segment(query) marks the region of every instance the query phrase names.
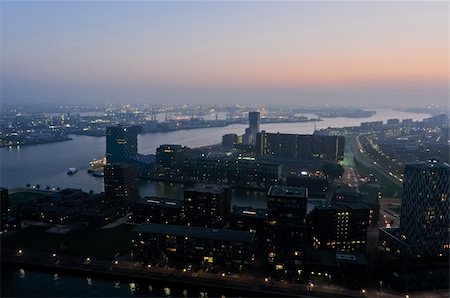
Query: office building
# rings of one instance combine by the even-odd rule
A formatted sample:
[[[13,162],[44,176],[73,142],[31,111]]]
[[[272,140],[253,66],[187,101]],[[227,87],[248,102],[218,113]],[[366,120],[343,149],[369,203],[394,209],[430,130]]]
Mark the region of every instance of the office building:
[[[117,200],[126,204],[131,204],[139,200],[139,196],[138,184],[139,180],[139,172],[138,167],[134,165],[120,164],[106,164],[104,171],[104,178],[105,198],[108,200]]]
[[[225,226],[229,221],[231,205],[231,188],[215,185],[198,184],[195,186],[184,190],[184,215],[187,225],[199,227],[209,227],[220,228]]]
[[[250,127],[246,128],[245,133],[243,137],[243,143],[249,145],[254,145],[256,141],[256,136],[260,131],[260,113],[255,111],[251,111],[248,115],[249,119],[249,126]]]
[[[127,163],[129,158],[134,158],[137,154],[138,151],[137,146],[137,135],[141,129],[139,126],[126,126],[118,125],[116,126],[107,127],[106,134],[106,153],[107,163],[111,164],[118,163]]]
[[[252,129],[255,134],[255,135],[260,132],[260,112],[255,111],[251,111],[250,113],[249,111],[249,128]]]
[[[449,216],[450,166],[446,163],[433,159],[423,162],[406,164],[404,172],[404,178],[400,228],[401,236],[406,243],[410,246],[410,250],[413,255],[422,257],[431,256],[449,255],[450,246],[449,227],[450,227]]]
[[[267,133],[263,131],[256,135],[256,155],[259,157],[270,157],[283,159],[300,160],[316,159],[325,160],[338,161],[343,160],[344,154],[345,140],[344,136],[312,135],[282,134],[278,133]]]

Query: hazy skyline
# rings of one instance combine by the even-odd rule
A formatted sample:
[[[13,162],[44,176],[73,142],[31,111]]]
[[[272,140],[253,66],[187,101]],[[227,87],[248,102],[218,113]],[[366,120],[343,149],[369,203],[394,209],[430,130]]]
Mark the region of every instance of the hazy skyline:
[[[431,103],[443,107],[448,105],[448,2],[211,2],[5,2],[1,3],[1,36],[2,82],[1,95],[3,103],[102,103],[106,102],[141,103],[201,103],[284,104],[303,105],[320,104],[368,106],[424,106]]]

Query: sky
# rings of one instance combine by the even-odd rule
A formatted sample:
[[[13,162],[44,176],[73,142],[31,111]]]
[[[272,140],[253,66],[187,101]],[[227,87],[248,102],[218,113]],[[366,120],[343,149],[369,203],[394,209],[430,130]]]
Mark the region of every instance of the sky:
[[[63,104],[78,103],[181,103],[270,105],[276,104],[297,105],[330,105],[423,107],[429,104],[446,107],[449,102],[448,20],[449,16],[449,2],[334,1],[250,2],[165,2],[143,1],[130,2],[84,1],[5,1],[1,4],[1,101],[6,104],[51,103]]]

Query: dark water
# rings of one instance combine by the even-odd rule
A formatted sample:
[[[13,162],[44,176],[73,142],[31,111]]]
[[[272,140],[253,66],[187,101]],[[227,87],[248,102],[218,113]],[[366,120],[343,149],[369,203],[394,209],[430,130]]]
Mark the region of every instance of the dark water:
[[[240,293],[228,290],[212,289],[201,289],[197,287],[165,284],[131,280],[99,279],[85,275],[79,275],[75,276],[54,272],[41,272],[15,267],[2,267],[1,284],[1,297],[204,297],[239,296]]]

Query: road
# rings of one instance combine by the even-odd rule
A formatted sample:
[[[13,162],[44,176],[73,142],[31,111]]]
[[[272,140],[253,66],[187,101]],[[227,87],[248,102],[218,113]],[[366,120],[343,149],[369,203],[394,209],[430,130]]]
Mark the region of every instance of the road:
[[[362,148],[362,146],[359,141],[358,137],[355,138],[351,137],[347,137],[348,142],[349,146],[350,149],[355,158],[366,167],[375,169],[378,173],[387,179],[388,179],[397,185],[401,187],[402,187],[402,183],[397,179],[389,175],[384,168],[383,168],[377,164],[366,155],[361,152]]]
[[[56,269],[62,272],[66,271],[71,272],[81,272],[85,273],[89,276],[98,275],[108,275],[129,280],[131,279],[140,280],[145,279],[178,284],[189,284],[207,288],[214,287],[261,294],[262,297],[265,294],[286,296],[303,297],[318,297],[345,296],[343,297],[360,296],[357,292],[334,288],[327,288],[315,287],[312,291],[307,285],[291,283],[279,281],[270,281],[260,280],[244,274],[240,275],[221,275],[213,274],[202,271],[197,272],[189,271],[185,272],[165,267],[151,267],[143,266],[139,263],[134,263],[126,261],[112,261],[89,258],[82,258],[65,255],[57,255],[41,253],[23,250],[21,251],[12,251],[2,250],[2,262],[26,266],[30,266],[49,269]]]

